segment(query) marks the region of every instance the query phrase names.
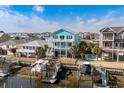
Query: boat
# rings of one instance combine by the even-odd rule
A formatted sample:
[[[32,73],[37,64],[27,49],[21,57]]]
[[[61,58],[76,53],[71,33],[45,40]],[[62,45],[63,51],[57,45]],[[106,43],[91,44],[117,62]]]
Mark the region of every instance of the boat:
[[[5,77],[9,75],[11,70],[12,64],[10,63],[4,62],[0,62],[0,77]]]
[[[60,67],[60,64],[55,62],[52,62],[55,64],[51,65],[49,63],[49,67],[46,69],[46,74],[50,74],[49,75],[45,75],[45,76],[42,80],[42,82],[47,83],[51,83],[52,84],[56,82],[57,80],[57,75],[59,71]],[[50,71],[47,70],[48,68]],[[47,73],[47,71],[48,71],[48,72]]]
[[[31,71],[32,75],[36,75],[37,73],[42,74],[42,78],[43,76],[42,81],[42,82],[47,83],[55,83],[57,80],[57,75],[60,68],[60,63],[58,62],[47,60],[39,59],[41,60],[36,61],[35,63],[31,65],[32,67]]]
[[[10,74],[8,69],[0,69],[0,77],[5,77],[9,75]]]
[[[56,82],[58,80],[54,78],[55,79],[50,78],[46,78],[41,81],[44,83],[51,83],[52,84]]]

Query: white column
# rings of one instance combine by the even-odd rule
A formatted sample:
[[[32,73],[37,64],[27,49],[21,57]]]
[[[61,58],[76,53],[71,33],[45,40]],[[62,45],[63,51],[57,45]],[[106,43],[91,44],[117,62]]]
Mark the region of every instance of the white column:
[[[113,32],[113,36],[112,47],[112,60],[114,60],[114,39],[115,37]]]
[[[120,47],[120,43],[118,43],[118,47],[117,54],[117,62],[119,62],[119,53]]]
[[[100,34],[100,42],[99,43],[100,47],[103,47],[103,35],[101,31]]]
[[[65,52],[66,50],[66,58],[68,54],[67,52],[68,48],[67,50],[68,46],[68,42],[65,42],[66,46],[64,47],[66,47]]]
[[[60,43],[60,50],[59,48],[60,58],[61,56],[61,41]]]

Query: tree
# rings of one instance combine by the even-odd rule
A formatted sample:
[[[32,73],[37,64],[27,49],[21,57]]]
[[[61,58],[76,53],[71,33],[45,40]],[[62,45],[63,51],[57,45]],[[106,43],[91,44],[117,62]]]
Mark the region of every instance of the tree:
[[[37,59],[38,59],[46,57],[46,52],[48,48],[48,47],[49,46],[45,45],[42,47],[37,47],[35,51],[36,51]]]
[[[87,42],[86,45],[87,48],[86,49],[87,54],[91,53],[90,54],[92,53],[92,49],[94,46],[94,44],[90,42]]]
[[[70,55],[71,53],[72,58],[75,58],[79,53],[79,47],[74,45],[75,46],[72,46],[69,50]]]
[[[11,48],[11,50],[10,50],[14,55],[15,57],[16,49],[18,48]]]
[[[98,57],[101,56],[102,52],[102,49],[98,46],[100,45],[95,45],[92,49],[92,51],[95,55],[96,53],[97,59],[98,62]]]
[[[16,40],[20,40],[20,37],[16,36],[15,39]]]
[[[82,60],[86,59],[85,58],[85,55],[82,51],[80,54]]]
[[[44,45],[45,52],[46,50],[47,52],[48,47],[49,49],[48,45]]]

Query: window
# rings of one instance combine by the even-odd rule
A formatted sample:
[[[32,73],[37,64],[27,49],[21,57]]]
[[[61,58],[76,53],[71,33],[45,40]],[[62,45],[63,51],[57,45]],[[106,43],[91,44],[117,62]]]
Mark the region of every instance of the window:
[[[54,39],[58,39],[58,36],[56,35],[53,36]]]
[[[65,50],[62,50],[61,53],[61,55],[65,55]]]
[[[118,47],[118,43],[115,43],[115,47]]]
[[[124,48],[124,43],[120,43],[120,48]]]
[[[59,39],[63,40],[64,39],[64,35],[59,37],[61,38]]]
[[[68,44],[69,47],[73,45],[72,44],[70,41]]]
[[[25,46],[23,46],[23,49],[25,49]]]
[[[122,35],[121,36],[120,34],[119,39],[122,39]]]
[[[72,37],[73,36],[69,35],[68,34],[67,39],[72,39]]]
[[[55,41],[55,46],[57,46],[57,43]]]

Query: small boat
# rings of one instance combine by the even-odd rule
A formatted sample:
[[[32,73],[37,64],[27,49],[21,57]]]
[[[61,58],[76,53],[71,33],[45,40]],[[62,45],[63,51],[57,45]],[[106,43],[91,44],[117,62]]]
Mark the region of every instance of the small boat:
[[[52,75],[48,75],[48,77],[45,76],[43,80],[42,78],[42,82],[47,83],[51,83],[52,84],[56,82],[57,80],[57,75],[60,68],[60,64],[59,63],[55,63],[53,67],[54,67],[54,70],[49,73],[50,74]],[[51,68],[51,64],[49,67]],[[46,71],[46,73],[47,73],[47,72]]]
[[[56,82],[58,80],[56,78],[52,79],[53,78],[46,78],[41,80],[43,81],[41,82],[46,83],[51,83],[52,84]]]
[[[10,74],[8,69],[0,69],[0,77],[5,77],[9,75]]]
[[[0,77],[5,77],[9,75],[9,73],[0,73]]]
[[[103,86],[100,84],[95,84],[94,83],[93,88],[110,88],[110,86]]]

